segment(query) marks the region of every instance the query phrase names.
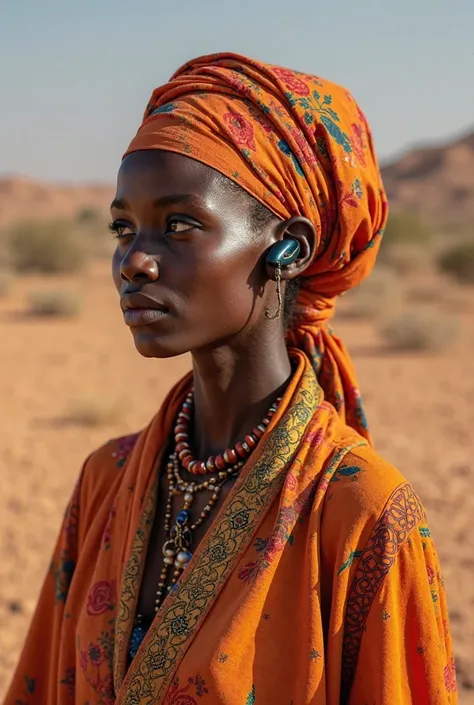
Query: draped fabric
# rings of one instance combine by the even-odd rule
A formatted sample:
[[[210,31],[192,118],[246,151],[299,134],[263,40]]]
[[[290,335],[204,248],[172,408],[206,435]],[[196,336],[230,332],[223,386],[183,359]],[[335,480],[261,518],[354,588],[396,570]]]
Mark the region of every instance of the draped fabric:
[[[69,505],[32,625],[5,705],[275,705],[360,705],[364,703],[399,705],[444,705],[457,703],[455,675],[445,596],[438,559],[422,505],[410,484],[391,466],[379,458],[364,439],[343,423],[322,392],[307,356],[293,349],[294,377],[272,422],[181,577],[177,589],[167,596],[130,667],[126,658],[156,503],[159,457],[192,379],[186,378],[170,394],[159,413],[142,433],[107,443],[87,460]]]

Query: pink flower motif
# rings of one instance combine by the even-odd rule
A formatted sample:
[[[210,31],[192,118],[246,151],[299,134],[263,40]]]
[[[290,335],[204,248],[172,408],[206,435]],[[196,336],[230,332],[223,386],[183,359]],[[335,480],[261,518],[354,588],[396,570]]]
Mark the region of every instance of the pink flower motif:
[[[452,657],[444,669],[444,678],[446,690],[449,692],[455,692],[457,688],[456,683],[456,671],[454,657]]]
[[[284,548],[286,543],[284,539],[278,534],[273,534],[269,539],[266,546],[265,553],[265,558],[268,563],[271,563],[275,558]]]
[[[106,705],[113,705],[115,702],[115,696],[113,682],[111,674],[107,674],[102,678],[100,678],[97,684],[97,690],[103,701]]]
[[[81,650],[79,654],[79,662],[81,670],[84,672],[87,670],[88,662],[88,658],[87,651],[85,650]]]
[[[288,89],[300,95],[304,96],[308,96],[310,92],[309,88],[305,82],[300,78],[292,71],[285,68],[275,67],[274,72],[285,84]]]
[[[365,146],[364,137],[364,131],[362,126],[356,123],[351,124],[352,136],[352,144],[353,150],[356,155],[359,162],[362,167],[366,168],[366,161],[364,151]]]
[[[87,609],[87,613],[92,616],[98,616],[114,608],[115,604],[115,582],[102,580],[94,584],[88,596]]]
[[[295,476],[293,473],[289,472],[286,477],[285,482],[285,489],[290,491],[294,491],[295,490],[297,485],[297,481]]]
[[[259,115],[255,118],[256,120],[261,126],[266,133],[267,135],[272,133],[274,130],[272,123],[264,116]]]
[[[311,431],[306,434],[305,440],[311,444],[315,449],[321,444],[324,439],[324,433],[322,429],[318,429],[315,431]]]
[[[260,125],[267,134],[271,134],[274,130],[273,125],[265,114],[259,109],[252,105],[251,104],[248,108],[250,116]]]
[[[238,73],[233,74],[229,74],[226,78],[227,83],[233,87],[239,94],[243,95],[248,98],[252,98],[252,91],[250,87],[244,83],[244,81],[240,78]]]
[[[119,470],[124,466],[127,459],[129,455],[135,444],[139,434],[135,433],[118,439],[118,446],[116,450],[111,455],[116,461],[116,466]]]
[[[329,486],[330,479],[331,478],[326,475],[324,475],[321,479],[318,485],[317,490],[318,492],[323,493],[326,491],[328,486]]]
[[[326,239],[331,236],[336,222],[336,216],[337,210],[331,206],[326,205],[326,207],[320,210],[321,231],[321,235]]]
[[[367,119],[364,113],[358,105],[357,106],[357,110],[359,117],[360,121],[363,125],[367,125]]]
[[[89,660],[92,665],[97,667],[100,666],[104,659],[104,655],[102,650],[98,643],[90,643],[89,645],[88,652]]]
[[[300,163],[306,163],[313,168],[317,165],[318,161],[317,157],[314,151],[310,146],[302,130],[293,128],[289,128],[289,131],[300,149],[300,152],[296,155]]]
[[[250,582],[257,578],[260,571],[259,564],[256,562],[249,562],[240,570],[238,574],[238,578],[244,582]]]
[[[226,125],[238,145],[246,148],[252,151],[256,150],[254,139],[254,129],[252,123],[241,114],[233,110],[231,110],[223,116]]]
[[[428,578],[429,584],[432,585],[435,581],[436,576],[436,572],[431,568],[432,567],[427,565],[426,567]]]

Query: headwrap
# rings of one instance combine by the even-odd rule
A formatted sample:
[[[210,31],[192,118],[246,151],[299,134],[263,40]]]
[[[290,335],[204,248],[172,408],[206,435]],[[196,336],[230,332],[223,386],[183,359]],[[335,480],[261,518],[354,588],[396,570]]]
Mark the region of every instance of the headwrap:
[[[213,168],[235,182],[284,221],[296,215],[306,216],[316,227],[317,244],[313,261],[302,277],[293,326],[288,334],[288,345],[302,349],[311,358],[327,400],[334,405],[345,422],[368,438],[368,430],[351,360],[343,344],[332,332],[327,323],[334,310],[335,297],[360,283],[370,272],[374,264],[387,216],[387,205],[369,128],[365,117],[352,96],[346,89],[318,77],[264,63],[232,53],[217,53],[192,60],[178,70],[167,83],[153,92],[137,134],[123,156],[138,150],[158,149],[186,155]]]

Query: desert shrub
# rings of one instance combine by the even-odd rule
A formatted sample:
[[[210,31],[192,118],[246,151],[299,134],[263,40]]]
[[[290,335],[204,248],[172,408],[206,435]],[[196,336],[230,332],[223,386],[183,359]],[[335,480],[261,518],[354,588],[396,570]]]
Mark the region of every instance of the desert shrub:
[[[344,315],[349,318],[374,318],[379,316],[386,315],[387,311],[393,311],[400,303],[402,296],[402,291],[397,277],[395,273],[389,269],[383,266],[377,266],[370,276],[365,280],[356,288],[348,293],[346,299],[346,308],[344,311]]]
[[[406,277],[423,272],[431,271],[433,265],[434,253],[431,247],[424,247],[419,244],[408,244],[396,244],[386,250],[380,259],[381,263],[395,272],[401,277]]]
[[[83,241],[87,243],[88,250],[93,257],[97,259],[110,259],[114,252],[117,242],[108,230],[105,218],[104,221],[99,221],[94,224],[83,226],[81,237]]]
[[[100,214],[96,209],[89,207],[84,207],[77,213],[76,220],[80,225],[85,225],[97,223],[100,218]]]
[[[13,275],[9,270],[4,268],[0,268],[0,297],[5,296],[9,293],[13,280]]]
[[[467,241],[463,242],[459,242],[442,252],[438,258],[438,266],[441,272],[447,274],[455,279],[459,282],[465,284],[474,284],[474,241]]]
[[[443,350],[456,340],[458,329],[457,321],[449,314],[443,315],[432,310],[421,307],[408,310],[405,314],[396,316],[381,326],[380,331],[381,337],[390,348],[400,351],[415,351],[438,352]]]
[[[77,235],[69,224],[55,221],[42,223],[26,223],[19,225],[11,231],[9,242],[13,267],[21,273],[57,274],[79,272],[83,267],[86,260],[86,249]]]
[[[407,212],[396,212],[389,215],[382,242],[380,254],[382,258],[389,255],[390,250],[397,246],[420,246],[427,245],[433,234],[431,229],[420,217],[413,213]]]
[[[79,314],[81,306],[79,298],[70,292],[61,291],[38,291],[30,293],[28,311],[29,315],[36,317],[74,317]]]
[[[10,268],[11,264],[10,240],[8,231],[2,230],[0,232],[0,267],[2,270]]]
[[[83,243],[91,257],[95,259],[111,259],[116,246],[116,241],[109,231],[107,225],[107,218],[101,213],[97,211],[87,217],[78,218],[74,227],[74,231],[79,239]]]
[[[431,304],[435,303],[439,305],[445,301],[445,292],[444,288],[433,284],[420,284],[415,281],[415,283],[406,289],[406,296],[410,303],[421,304]]]
[[[112,424],[116,422],[120,419],[120,405],[111,402],[97,396],[97,397],[91,395],[82,397],[75,400],[71,403],[70,408],[65,414],[67,422],[82,426],[91,427],[95,427]]]

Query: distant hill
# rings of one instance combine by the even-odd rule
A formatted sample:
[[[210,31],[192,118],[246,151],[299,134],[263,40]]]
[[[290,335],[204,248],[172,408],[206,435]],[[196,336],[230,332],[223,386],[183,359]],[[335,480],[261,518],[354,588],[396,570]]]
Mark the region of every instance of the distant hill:
[[[382,173],[391,208],[395,210],[412,210],[421,214],[436,225],[457,223],[462,226],[474,223],[474,132],[445,145],[413,149],[394,162],[383,166]],[[73,218],[86,207],[106,213],[114,191],[113,186],[88,184],[83,185],[46,183],[24,178],[0,176],[0,229],[18,220],[61,218]]]
[[[461,225],[472,223],[474,231],[474,131],[470,134],[446,145],[415,149],[408,152],[396,161],[385,166],[381,171],[391,207],[398,210],[412,210],[420,213],[435,224],[448,223],[457,223]]]
[[[113,186],[88,184],[84,185],[47,183],[21,177],[0,177],[0,229],[14,222],[22,220],[41,220],[59,218],[74,219],[81,210],[88,208],[106,213],[114,192]]]

